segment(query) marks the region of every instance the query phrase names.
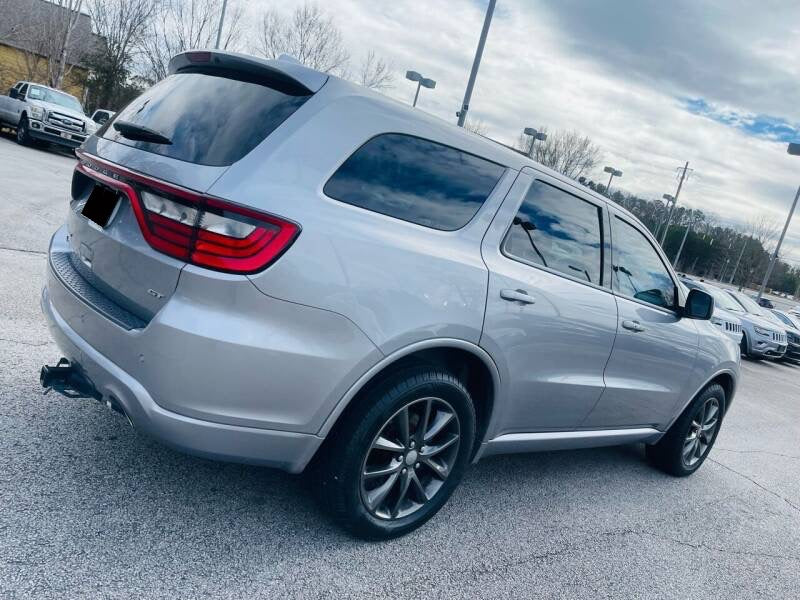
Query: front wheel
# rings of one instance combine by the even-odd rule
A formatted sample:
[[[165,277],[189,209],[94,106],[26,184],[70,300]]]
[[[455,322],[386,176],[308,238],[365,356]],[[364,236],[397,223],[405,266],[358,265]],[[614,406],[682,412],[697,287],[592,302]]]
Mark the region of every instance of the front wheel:
[[[30,137],[28,121],[27,117],[23,117],[17,127],[16,136],[16,142],[21,145],[30,145],[31,141],[31,137]]]
[[[695,398],[658,443],[646,447],[646,454],[651,463],[661,470],[676,476],[688,476],[695,472],[705,460],[714,444],[720,429],[726,401],[724,388],[717,384],[712,384]]]
[[[321,455],[312,471],[315,488],[323,504],[340,524],[356,536],[368,539],[385,539],[405,534],[419,527],[439,511],[460,481],[471,457],[475,435],[475,413],[470,394],[458,378],[437,368],[419,367],[391,376],[360,398],[357,406],[335,430],[320,451]]]

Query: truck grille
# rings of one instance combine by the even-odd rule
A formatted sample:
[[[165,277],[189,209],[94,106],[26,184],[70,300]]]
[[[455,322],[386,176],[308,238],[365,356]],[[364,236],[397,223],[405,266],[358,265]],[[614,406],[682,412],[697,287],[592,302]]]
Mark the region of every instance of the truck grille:
[[[726,331],[728,331],[736,333],[741,333],[742,330],[741,325],[734,323],[729,322],[725,322],[725,327]]]
[[[784,333],[773,332],[772,337],[773,341],[774,341],[780,344],[785,344],[786,342],[786,334]]]
[[[47,121],[53,125],[69,131],[83,132],[85,128],[85,123],[82,121],[66,115],[53,111],[48,114]]]

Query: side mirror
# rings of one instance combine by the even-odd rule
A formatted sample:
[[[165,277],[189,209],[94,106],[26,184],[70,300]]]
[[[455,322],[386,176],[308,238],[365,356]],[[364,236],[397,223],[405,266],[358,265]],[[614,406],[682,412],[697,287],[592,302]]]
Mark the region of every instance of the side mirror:
[[[9,91],[8,95],[12,98],[14,99],[18,98],[18,90],[15,88],[11,88]]]
[[[702,320],[709,320],[712,315],[714,307],[714,300],[712,296],[702,290],[696,289],[691,289],[687,298],[685,307],[683,311],[683,316],[687,318]]]

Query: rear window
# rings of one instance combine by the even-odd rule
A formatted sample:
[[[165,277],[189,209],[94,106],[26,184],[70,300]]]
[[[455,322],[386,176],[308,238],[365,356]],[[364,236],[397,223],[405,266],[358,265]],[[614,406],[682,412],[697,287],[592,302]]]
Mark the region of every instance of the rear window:
[[[126,121],[152,129],[171,140],[171,145],[127,139],[114,129],[113,123],[102,131],[102,137],[149,152],[193,163],[212,166],[228,166],[247,154],[299,108],[311,96],[307,95],[295,95],[274,89],[264,84],[199,73],[186,73],[169,76],[145,92],[115,116],[115,120]]]
[[[491,192],[504,172],[503,166],[439,143],[403,134],[383,134],[370,140],[349,157],[324,186],[324,194],[339,201],[434,229],[451,231],[463,227],[477,212]]]

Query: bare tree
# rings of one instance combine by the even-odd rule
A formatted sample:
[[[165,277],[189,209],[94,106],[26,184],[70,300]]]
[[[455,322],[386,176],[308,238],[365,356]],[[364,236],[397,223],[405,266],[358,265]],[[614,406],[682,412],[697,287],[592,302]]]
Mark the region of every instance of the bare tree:
[[[602,156],[601,149],[591,141],[591,139],[573,130],[558,130],[549,134],[547,128],[542,127],[537,130],[547,134],[547,139],[543,141],[537,141],[534,147],[534,160],[571,178],[576,179],[593,169],[599,162]],[[521,132],[517,142],[517,147],[526,154],[530,146],[530,137]]]
[[[214,46],[223,0],[161,0],[155,15],[142,38],[140,49],[143,59],[143,76],[151,83],[166,77],[169,61],[177,54],[195,48],[209,48]],[[226,13],[225,26],[220,44],[223,49],[227,49],[239,39],[242,14],[242,4],[230,5]]]
[[[392,88],[395,76],[391,66],[381,58],[376,56],[375,52],[370,50],[361,65],[357,82],[364,86],[376,90],[381,91]]]
[[[252,48],[253,52],[270,59],[278,58],[283,54],[289,55],[308,67],[354,81],[369,88],[381,91],[392,87],[395,76],[391,65],[370,50],[353,73],[351,66],[351,57],[345,45],[343,37],[332,16],[315,4],[307,2],[295,9],[289,17],[285,17],[274,9],[267,11],[263,16]]]
[[[467,118],[464,125],[464,129],[485,137],[488,132],[488,128],[483,120],[479,119],[475,119]]]
[[[71,38],[81,15],[83,0],[53,0],[61,9],[58,21],[55,41],[57,45],[54,52],[50,54],[49,78],[51,87],[61,88],[67,69],[67,56],[70,49]]]
[[[285,18],[273,9],[268,10],[263,16],[256,40],[255,51],[267,58],[274,59],[285,53],[291,55],[305,65],[316,70],[342,75],[346,72],[350,56],[343,43],[342,35],[331,17],[316,5],[307,3],[295,9],[290,18]]]
[[[87,8],[97,34],[102,38],[102,42],[90,58],[92,73],[90,84],[94,103],[99,106],[117,109],[120,101],[119,95],[131,74],[131,64],[144,40],[145,34],[157,9],[156,0],[87,0]]]

